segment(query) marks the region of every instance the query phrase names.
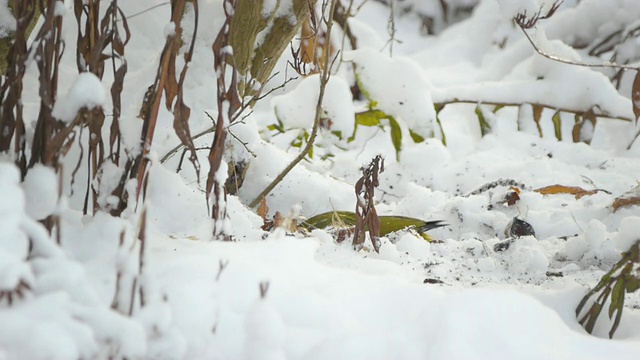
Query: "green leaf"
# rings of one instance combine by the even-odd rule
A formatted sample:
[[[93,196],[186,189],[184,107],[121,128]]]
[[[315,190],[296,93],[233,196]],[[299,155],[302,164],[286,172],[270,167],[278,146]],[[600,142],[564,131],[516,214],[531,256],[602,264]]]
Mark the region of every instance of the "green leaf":
[[[612,297],[609,313],[610,319],[613,313],[612,308],[614,304],[614,298],[617,292],[621,293],[617,297],[615,304],[616,316],[613,324],[610,330],[609,334],[609,338],[612,338],[619,325],[622,315],[624,307],[625,296],[624,289],[624,285],[617,286],[621,284],[625,283],[624,279],[620,279],[614,287]],[[616,290],[619,286],[620,290]]]
[[[619,278],[616,282],[612,290],[611,295],[611,301],[608,313],[610,319],[617,308],[619,312],[620,311],[619,307],[619,302],[622,301],[623,303],[625,294],[624,295],[625,283],[624,278]]]
[[[562,141],[561,122],[561,120],[560,111],[558,111],[553,115],[552,120],[554,127],[555,137],[556,135],[557,140]]]
[[[624,296],[623,296],[620,301],[618,310],[616,314],[616,317],[612,326],[609,333],[609,338],[612,338],[619,325],[622,315],[624,304]]]
[[[410,135],[412,139],[415,143],[420,143],[424,141],[425,139],[425,138],[411,130],[409,130]]]
[[[488,133],[490,132],[491,128],[485,118],[482,110],[480,106],[480,104],[479,103],[476,107],[475,112],[478,118],[479,123],[481,132],[481,135],[484,136]]]
[[[443,129],[442,124],[439,117],[439,112],[445,107],[442,105],[437,105],[435,106],[436,114],[436,123],[438,124],[440,131],[443,145],[446,146],[447,144],[446,137]]]
[[[639,279],[635,277],[630,277],[625,283],[625,289],[627,293],[632,293],[636,291],[636,290],[640,288],[640,279]]]
[[[355,117],[355,121],[357,125],[370,126],[375,126],[380,125],[380,119],[384,119],[389,117],[381,111],[377,110],[367,110],[367,111],[356,113]]]
[[[393,144],[396,151],[396,160],[399,161],[400,154],[402,143],[402,132],[400,127],[397,121],[391,116],[388,117],[391,131],[390,132],[391,139]]]
[[[277,120],[277,124],[272,124],[267,126],[267,129],[274,131],[274,130],[278,132],[279,133],[284,133],[285,131],[284,126],[282,122],[278,117]]]
[[[590,334],[593,332],[593,329],[597,320],[602,309],[602,305],[597,303],[594,303],[591,308],[589,312],[589,317],[586,325],[584,325],[585,330]]]
[[[304,142],[305,136],[303,134],[307,132],[303,130],[295,139],[291,141],[290,146],[297,148],[301,148]]]
[[[347,140],[348,143],[352,142],[355,138],[357,131],[359,125],[368,126],[374,126],[379,125],[379,119],[375,115],[375,110],[369,110],[355,114],[354,127],[353,133]]]
[[[366,111],[360,112],[355,114],[355,121],[354,130],[351,136],[347,140],[347,142],[352,142],[355,138],[358,126],[360,125],[365,126],[381,126],[381,119],[390,119],[390,116],[379,110],[370,109]]]

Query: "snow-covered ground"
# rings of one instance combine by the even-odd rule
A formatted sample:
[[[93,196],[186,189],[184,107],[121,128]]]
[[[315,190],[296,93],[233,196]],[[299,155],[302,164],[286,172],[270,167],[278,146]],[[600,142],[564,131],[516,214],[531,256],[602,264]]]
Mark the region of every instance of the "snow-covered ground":
[[[547,104],[556,108],[585,110],[594,105],[612,117],[633,118],[628,78],[617,91],[599,70],[562,64],[541,58],[506,14],[517,10],[506,1],[483,0],[470,17],[433,36],[421,36],[419,18],[415,13],[397,14],[393,55],[387,45],[389,8],[369,0],[350,22],[361,49],[343,52],[343,62],[331,80],[324,103],[335,130],[351,134],[354,114],[366,110],[366,101],[352,101],[349,90],[354,68],[369,100],[397,120],[402,136],[400,152],[393,144],[389,126],[359,126],[353,142],[325,131],[319,135],[313,158],[299,165],[265,198],[270,211],[307,217],[333,209],[354,211],[354,183],[361,175],[360,169],[379,153],[386,159],[376,192],[378,213],[444,221],[450,225],[428,232],[435,241],[429,243],[409,231],[383,237],[379,254],[369,246],[356,253],[348,243],[337,244],[325,230],[315,230],[306,236],[277,229],[269,234],[260,229],[264,221],[246,206],[300,151],[290,143],[311,123],[317,95],[317,76],[297,80],[257,103],[253,113],[231,129],[228,157],[252,161],[238,196],[229,196],[227,209],[234,242],[211,241],[211,225],[203,191],[204,183],[187,164],[177,174],[178,155],[161,164],[159,160],[178,143],[169,112],[161,113],[152,150],[153,164],[145,203],[116,219],[104,213],[83,217],[81,213],[84,191],[67,192],[58,202],[57,176],[49,169],[36,166],[22,184],[17,169],[7,161],[0,164],[0,289],[26,282],[25,297],[0,301],[0,359],[595,359],[628,358],[640,354],[640,296],[628,293],[623,318],[614,339],[607,339],[611,323],[604,311],[591,336],[576,321],[575,306],[639,236],[640,213],[636,205],[613,210],[613,201],[637,185],[640,174],[640,143],[626,150],[637,130],[633,122],[601,118],[590,134],[591,144],[570,142],[574,114],[561,113],[561,142],[554,133],[552,109],[542,112],[540,137],[530,107],[482,108],[491,131],[482,137],[474,101]],[[566,2],[558,13],[531,32],[545,50],[567,59],[598,62],[566,46],[578,36],[603,36],[616,24],[630,23],[640,15],[640,7],[634,1],[587,0]],[[132,147],[142,126],[136,117],[145,91],[154,78],[170,7],[165,5],[128,19],[133,37],[125,49],[129,66],[123,98],[124,140]],[[201,27],[185,88],[193,135],[212,126],[206,113],[215,114],[215,83],[211,45],[223,18],[219,0],[201,1]],[[63,28],[68,43],[61,67],[61,94],[69,106],[58,109],[62,115],[77,111],[79,94],[96,86],[95,79],[75,74],[76,25],[70,0]],[[577,198],[570,194],[543,195],[533,190],[555,184],[605,190]],[[56,247],[36,221],[54,212],[61,217],[61,247]],[[505,231],[515,217],[531,224],[536,234],[509,241]],[[135,14],[162,1],[119,1],[125,14]],[[36,117],[39,101],[34,91],[24,98],[26,116]],[[143,206],[148,214],[144,249],[136,239]],[[455,99],[473,100],[468,104],[449,105],[436,115],[433,105]],[[25,87],[37,90],[37,67],[30,66]],[[504,199],[512,186],[520,188],[519,201],[509,206]],[[271,86],[285,79],[286,54],[275,69],[282,72]],[[287,131],[279,135],[266,128],[280,120]],[[64,169],[70,174],[76,160],[73,150]],[[92,102],[108,101],[102,93],[85,97]],[[410,131],[427,139],[416,144],[411,138]],[[200,137],[197,146],[210,144],[212,137]],[[500,184],[485,191],[475,191],[490,182]],[[103,83],[106,92],[112,79],[107,71]],[[32,259],[25,261],[30,238]],[[587,18],[601,24],[589,29]],[[206,151],[200,152],[201,163],[206,165]]]

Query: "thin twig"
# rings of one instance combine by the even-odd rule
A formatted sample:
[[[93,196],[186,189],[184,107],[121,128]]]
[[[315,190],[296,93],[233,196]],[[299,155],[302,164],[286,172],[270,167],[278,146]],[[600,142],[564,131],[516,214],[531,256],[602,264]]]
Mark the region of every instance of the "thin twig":
[[[287,79],[281,84],[271,89],[263,95],[260,95],[265,85],[272,79],[280,73],[277,72],[272,75],[265,83],[261,85],[260,90],[248,101],[244,101],[239,109],[232,118],[229,127],[238,123],[237,118],[243,115],[244,111],[256,102],[273,93],[285,87],[288,83],[297,79],[297,77],[291,77]],[[184,144],[181,143],[170,150],[161,158],[160,163],[163,164],[171,158],[183,148],[184,148]],[[203,136],[214,132],[215,128],[215,120],[214,125],[193,136],[192,141],[196,140]],[[213,120],[212,116],[206,112],[205,113],[209,118]],[[254,156],[255,156],[253,152],[249,151]],[[236,139],[238,138],[232,134]]]
[[[170,5],[170,2],[164,2],[150,7],[146,9],[133,14],[127,16],[127,19],[130,19],[137,16],[141,15],[154,9],[160,7],[168,5]],[[117,20],[120,21],[122,20]]]
[[[525,29],[521,27],[522,30],[526,37],[533,47],[536,52],[541,55],[548,59],[567,64],[585,67],[598,68],[609,68],[631,70],[637,71],[640,70],[640,67],[620,64],[610,62],[600,63],[588,63],[578,62],[567,59],[551,54],[545,52],[538,47],[533,40],[529,35]]]
[[[395,14],[395,0],[390,0],[389,3],[390,13],[387,26],[387,31],[390,37],[389,39],[383,48],[389,46],[389,55],[393,57],[393,46],[394,42],[402,43],[402,41],[398,40],[396,37]]]
[[[514,102],[516,103],[506,102],[463,99],[457,99],[434,102],[435,108],[440,108],[446,105],[463,103],[474,104],[491,105],[505,107],[519,107],[523,105],[523,103]],[[572,114],[581,115],[588,111],[588,110],[565,108],[560,108],[551,105],[538,103],[534,103],[530,105],[540,106],[544,108]],[[615,115],[604,112],[599,113],[594,111],[594,116],[599,117],[612,119],[631,122],[631,118],[619,115]]]
[[[324,66],[320,78],[320,86],[314,121],[312,131],[304,148],[292,162],[249,204],[250,209],[258,205],[263,196],[265,196],[279,184],[284,178],[298,163],[304,159],[312,148],[319,128],[322,112],[322,105],[326,86],[328,82],[331,72],[331,66],[329,62],[330,55],[327,51],[324,55]],[[338,0],[331,0],[331,4],[327,21],[326,42],[330,47],[331,41],[331,33],[335,8]]]
[[[610,62],[602,63],[588,63],[578,62],[560,57],[546,52],[540,49],[535,43],[526,30],[527,28],[531,28],[540,19],[545,19],[550,17],[559,5],[561,1],[546,15],[542,17],[539,13],[527,21],[526,20],[526,14],[519,14],[514,19],[536,52],[548,59],[567,64],[585,67],[600,68],[610,68],[630,70],[640,70],[640,67],[619,64]]]

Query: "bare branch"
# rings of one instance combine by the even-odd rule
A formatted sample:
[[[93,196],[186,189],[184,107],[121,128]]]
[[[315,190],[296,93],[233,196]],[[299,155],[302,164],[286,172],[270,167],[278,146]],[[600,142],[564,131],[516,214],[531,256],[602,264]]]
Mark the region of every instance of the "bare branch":
[[[551,60],[567,64],[585,67],[602,68],[609,68],[631,70],[640,70],[640,67],[620,64],[609,62],[596,64],[580,62],[567,59],[548,53],[539,48],[535,43],[526,30],[535,26],[539,20],[548,19],[554,14],[562,3],[561,0],[554,3],[550,10],[548,10],[543,16],[541,13],[542,9],[537,12],[534,16],[530,17],[527,16],[526,12],[518,14],[514,17],[514,20],[521,29],[532,46],[537,53]]]

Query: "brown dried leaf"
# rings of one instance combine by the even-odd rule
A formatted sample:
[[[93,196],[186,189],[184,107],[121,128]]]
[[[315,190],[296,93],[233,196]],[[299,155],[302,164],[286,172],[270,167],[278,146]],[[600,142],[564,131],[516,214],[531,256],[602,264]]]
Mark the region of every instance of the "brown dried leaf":
[[[568,194],[574,195],[576,199],[580,199],[581,197],[589,195],[593,195],[599,192],[604,192],[610,194],[610,192],[606,190],[602,189],[585,190],[585,189],[575,186],[568,186],[556,184],[533,190],[543,195]]]
[[[616,212],[619,208],[629,206],[640,205],[640,185],[636,186],[627,192],[615,199],[612,205],[613,209],[613,212]]]
[[[273,217],[273,223],[274,227],[280,227],[282,224],[284,220],[283,216],[282,215],[279,211],[276,211]]]
[[[198,10],[197,1],[192,4],[195,18],[194,27],[194,34],[191,39],[190,47],[184,56],[185,63],[181,71],[177,87],[177,101],[173,108],[174,118],[173,126],[176,134],[179,138],[184,146],[189,150],[190,154],[189,159],[193,166],[196,172],[196,177],[200,179],[200,166],[191,134],[189,125],[190,109],[184,102],[184,83],[189,63],[191,59],[194,49],[196,36],[198,25]],[[177,33],[173,41],[180,41]],[[175,65],[175,57],[172,57],[173,61]],[[176,25],[179,26],[178,22]]]
[[[640,118],[640,70],[637,72],[632,86],[631,97],[636,124],[638,122],[638,118]]]
[[[597,122],[597,118],[593,108],[591,108],[582,114],[575,114],[575,124],[572,130],[572,137],[574,142],[584,141],[589,144],[590,139],[582,139],[581,134],[582,127],[588,120],[592,125],[595,128]]]
[[[533,104],[532,106],[533,114],[533,118],[535,123],[540,137],[544,136],[543,135],[543,132],[540,124],[542,112],[543,112],[544,108],[543,106],[537,104]]]
[[[119,122],[121,111],[121,95],[123,90],[124,78],[128,69],[126,61],[122,57],[122,62],[120,66],[116,71],[114,75],[114,81],[111,87],[110,91],[113,107],[113,117],[109,136],[110,156],[113,162],[117,165],[119,164],[120,150],[120,143],[121,135],[119,126]]]
[[[260,203],[257,209],[257,215],[258,215],[265,221],[267,220],[267,216],[269,209],[266,202],[266,197],[264,196],[261,197]]]
[[[363,169],[363,176],[355,183],[355,191],[357,200],[356,207],[356,222],[353,241],[354,248],[360,249],[365,240],[365,231],[368,230],[375,251],[379,253],[380,244],[379,240],[380,234],[380,221],[375,208],[374,199],[374,192],[379,183],[378,174],[384,171],[384,161],[379,154],[371,162],[368,167]]]
[[[328,44],[326,32],[322,29],[318,28],[313,25],[313,20],[311,16],[308,16],[305,20],[302,26],[301,33],[301,43],[299,56],[299,60],[307,64],[313,64],[312,70],[307,73],[306,75],[317,73],[321,70],[326,62],[322,59],[320,55],[333,57],[337,51],[332,44]],[[327,53],[327,46],[329,47],[329,51]],[[309,12],[313,14],[314,10]]]
[[[508,206],[513,206],[516,202],[520,200],[519,193],[520,193],[519,189],[515,188],[511,188],[510,192],[506,194],[505,199],[506,202]]]
[[[237,87],[237,72],[232,68],[230,83],[227,82],[227,71],[232,62],[227,58],[231,55],[227,48],[230,43],[230,35],[229,31],[231,20],[237,4],[237,0],[224,0],[223,5],[225,16],[225,21],[212,46],[214,58],[214,67],[217,84],[217,94],[216,98],[218,111],[213,142],[208,155],[209,169],[206,182],[206,191],[207,205],[211,212],[212,218],[216,220],[224,218],[226,214],[223,204],[226,200],[226,194],[224,190],[224,182],[216,178],[215,174],[220,167],[225,147],[225,143],[228,131],[226,127],[234,120],[233,116],[242,106]],[[216,237],[225,236],[223,228],[214,227],[213,232]],[[226,117],[223,111],[226,107],[227,111]],[[210,199],[214,199],[211,205]]]

